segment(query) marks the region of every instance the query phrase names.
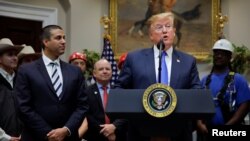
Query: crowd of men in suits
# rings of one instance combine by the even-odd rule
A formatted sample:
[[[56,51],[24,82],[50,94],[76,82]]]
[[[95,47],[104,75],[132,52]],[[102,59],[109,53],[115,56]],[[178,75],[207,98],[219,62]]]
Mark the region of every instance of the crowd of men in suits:
[[[108,93],[112,86],[110,84],[112,73],[111,65],[107,60],[102,59],[95,63],[93,74],[95,78],[95,83],[87,86],[83,75],[86,68],[86,55],[81,53],[75,52],[69,57],[69,64],[59,59],[64,52],[66,45],[64,30],[59,25],[49,25],[43,28],[41,37],[43,53],[35,53],[32,47],[24,45],[14,45],[10,39],[4,38],[0,40],[0,89],[1,108],[0,111],[1,115],[0,122],[0,139],[6,141],[17,141],[21,140],[28,141],[41,141],[45,140],[54,141],[61,141],[65,140],[74,141],[85,139],[90,141],[107,140],[113,141],[118,140],[126,140],[126,121],[117,119],[109,119],[105,113],[105,105],[103,105],[104,93],[103,88],[106,88],[105,93]]]
[[[179,131],[172,135],[160,133],[153,135],[145,135],[140,132],[134,121],[129,121],[125,119],[112,119],[105,113],[109,90],[114,88],[133,89],[145,89],[151,85],[157,83],[163,83],[175,89],[201,89],[202,87],[199,77],[195,58],[188,54],[175,49],[173,44],[175,39],[176,25],[173,13],[167,12],[154,15],[147,21],[150,39],[154,47],[134,51],[128,53],[121,59],[124,64],[120,65],[121,70],[117,81],[114,86],[110,84],[112,73],[111,64],[105,59],[101,59],[95,62],[93,73],[95,83],[87,86],[83,73],[86,68],[86,55],[76,52],[69,56],[69,63],[61,60],[60,57],[65,51],[66,43],[64,30],[59,25],[49,25],[43,28],[41,36],[42,49],[42,53],[35,53],[31,47],[14,45],[10,39],[4,38],[0,40],[0,140],[7,141],[79,141],[83,139],[90,141],[187,141],[192,141],[193,121],[189,120],[179,120],[180,125]],[[237,115],[227,122],[229,123],[235,123],[247,114],[247,108],[249,108],[250,96],[249,88],[247,93],[242,93],[243,96],[237,99],[235,108]],[[213,71],[218,70],[223,66],[223,69],[228,70],[228,61],[231,59],[232,51],[226,53],[220,50],[226,50],[230,46],[219,43],[219,49],[216,44],[214,48],[215,58],[219,60],[222,55],[225,60],[224,64],[215,64]],[[242,77],[237,74],[244,87],[246,83]],[[237,112],[237,107],[241,107],[242,103],[244,110]],[[159,66],[165,66],[161,71],[159,71]],[[161,79],[157,76],[165,76]]]

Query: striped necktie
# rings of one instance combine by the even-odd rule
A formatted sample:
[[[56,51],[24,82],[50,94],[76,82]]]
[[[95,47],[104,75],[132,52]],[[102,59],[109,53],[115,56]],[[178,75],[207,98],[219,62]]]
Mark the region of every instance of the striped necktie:
[[[58,64],[56,62],[52,62],[50,63],[52,67],[52,73],[51,78],[52,84],[56,93],[59,98],[60,99],[61,99],[62,85],[62,84],[59,74],[57,67]]]
[[[165,51],[162,52],[161,68],[162,66],[161,75],[161,83],[164,84],[168,85],[168,71],[165,58],[166,58],[167,55]]]

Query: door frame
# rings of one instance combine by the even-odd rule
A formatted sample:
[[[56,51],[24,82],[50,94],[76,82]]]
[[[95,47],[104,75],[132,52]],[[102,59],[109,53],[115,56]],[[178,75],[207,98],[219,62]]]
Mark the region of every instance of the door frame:
[[[36,6],[25,4],[16,3],[3,1],[0,1],[0,15],[3,16],[17,18],[32,20],[37,21],[42,21],[42,25],[43,27],[47,25],[53,24],[57,24],[58,23],[57,19],[58,15],[58,10],[55,8],[44,7]]]

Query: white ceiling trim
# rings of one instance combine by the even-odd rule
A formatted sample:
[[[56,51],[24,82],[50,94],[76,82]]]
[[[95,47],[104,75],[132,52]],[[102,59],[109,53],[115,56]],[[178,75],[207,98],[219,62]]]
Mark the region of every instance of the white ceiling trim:
[[[42,21],[43,25],[43,27],[47,25],[53,24],[57,24],[57,19],[58,13],[56,8],[52,8],[36,6],[24,4],[9,2],[4,1],[0,1],[0,15],[3,16],[17,18],[32,20],[38,21]]]

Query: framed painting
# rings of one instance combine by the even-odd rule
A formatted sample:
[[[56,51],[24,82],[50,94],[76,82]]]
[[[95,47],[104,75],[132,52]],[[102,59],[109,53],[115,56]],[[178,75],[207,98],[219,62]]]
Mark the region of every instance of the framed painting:
[[[110,4],[110,17],[112,20],[110,28],[111,41],[113,49],[117,58],[123,53],[132,51],[137,49],[144,48],[148,48],[152,46],[152,44],[147,34],[147,28],[146,23],[147,19],[155,13],[159,13],[167,10],[161,7],[171,7],[168,10],[173,12],[179,24],[177,24],[176,31],[177,38],[175,40],[175,44],[176,48],[183,51],[193,55],[199,60],[203,60],[207,58],[210,54],[213,43],[218,39],[218,26],[216,21],[216,17],[220,10],[220,0],[156,0],[109,0]],[[154,6],[158,4],[159,7],[152,10],[152,6],[154,3]],[[166,5],[168,1],[170,5]],[[160,9],[162,11],[156,11]]]

